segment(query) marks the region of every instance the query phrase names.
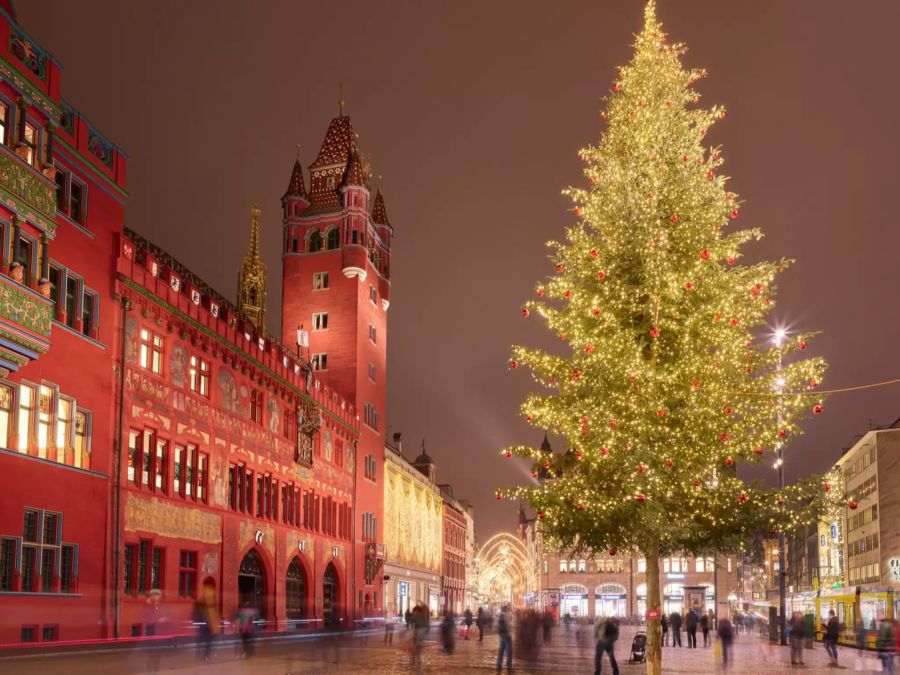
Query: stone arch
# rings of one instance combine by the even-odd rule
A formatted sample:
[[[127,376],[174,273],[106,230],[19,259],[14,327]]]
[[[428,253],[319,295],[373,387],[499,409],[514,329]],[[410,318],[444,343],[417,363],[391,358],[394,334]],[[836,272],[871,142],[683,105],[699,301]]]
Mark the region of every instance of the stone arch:
[[[259,549],[253,547],[245,553],[240,562],[237,577],[238,600],[237,604],[238,608],[249,606],[255,607],[261,619],[266,619],[269,608],[268,575],[264,561]]]
[[[326,250],[333,250],[340,247],[340,232],[338,226],[331,226],[326,229],[322,238],[323,238]]]
[[[300,628],[305,626],[309,615],[309,602],[311,587],[308,574],[299,556],[294,556],[289,563],[285,576],[285,593],[286,615],[289,628]]]
[[[305,248],[306,252],[319,252],[322,248],[322,237],[318,228],[310,228],[305,235]]]

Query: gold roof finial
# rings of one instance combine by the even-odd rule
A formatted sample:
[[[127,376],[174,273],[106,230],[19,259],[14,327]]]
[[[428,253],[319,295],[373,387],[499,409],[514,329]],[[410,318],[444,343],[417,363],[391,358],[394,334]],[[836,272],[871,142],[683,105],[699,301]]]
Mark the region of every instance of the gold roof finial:
[[[265,333],[266,289],[266,268],[260,257],[259,244],[259,222],[261,211],[257,203],[250,209],[251,219],[248,250],[239,274],[238,283],[238,310],[262,332]]]
[[[299,144],[296,144],[297,158],[298,163],[300,160],[301,144],[297,143]]]
[[[339,116],[343,118],[343,110],[345,103],[343,92],[343,82],[340,83],[339,106]]]

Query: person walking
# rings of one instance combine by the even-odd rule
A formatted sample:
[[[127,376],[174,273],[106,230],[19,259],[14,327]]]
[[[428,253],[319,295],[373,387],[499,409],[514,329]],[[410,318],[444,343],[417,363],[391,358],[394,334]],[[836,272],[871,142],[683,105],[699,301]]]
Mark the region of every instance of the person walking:
[[[709,617],[705,612],[699,620],[701,630],[703,637],[703,641],[704,647],[708,647],[710,643],[709,635],[710,629],[710,622]]]
[[[837,647],[836,646],[839,638],[840,630],[840,626],[839,621],[833,609],[829,611],[829,618],[825,626],[825,633],[824,637],[825,649],[830,658],[830,667],[838,667]]]
[[[486,618],[483,607],[478,607],[477,613],[476,624],[479,632],[479,636],[478,641],[483,641],[484,627],[486,622]]]
[[[803,651],[806,629],[804,616],[798,611],[794,611],[790,623],[790,627],[791,631],[790,636],[791,660],[791,665],[805,665],[803,661]]]
[[[504,604],[497,618],[497,631],[499,638],[499,645],[497,661],[497,673],[501,674],[504,655],[506,656],[506,663],[507,673],[512,673],[512,619],[509,606]]]
[[[688,642],[688,648],[696,648],[697,644],[696,635],[699,622],[699,618],[693,606],[688,612],[685,618]]]
[[[669,638],[669,625],[668,618],[663,614],[660,619],[661,628],[662,634],[662,642],[663,646],[668,646]]]
[[[214,585],[210,583],[205,583],[198,598],[195,602],[193,612],[193,621],[197,629],[200,646],[199,654],[203,661],[210,661],[213,635],[218,632],[219,625]]]
[[[388,645],[392,645],[395,626],[395,607],[392,602],[389,608],[385,613],[384,626],[384,644]]]
[[[595,675],[600,675],[602,668],[602,660],[604,653],[608,654],[609,659],[612,669],[612,675],[619,675],[619,669],[614,654],[614,646],[619,636],[619,627],[616,618],[608,618],[599,631],[595,651]]]
[[[674,610],[669,617],[669,624],[672,634],[672,646],[682,647],[680,631],[683,621],[680,613]]]
[[[718,623],[717,633],[721,643],[723,662],[723,669],[727,670],[730,664],[729,659],[734,637],[734,630],[731,623],[727,618],[722,618]]]
[[[245,601],[243,605],[239,610],[237,616],[237,624],[241,640],[241,658],[245,659],[251,657],[253,653],[254,640],[256,629],[256,622],[259,616],[258,611],[249,601]]]
[[[554,621],[552,612],[548,606],[544,611],[541,621],[543,644],[550,644],[551,640],[551,631]]]
[[[883,615],[879,616],[880,623],[876,640],[876,649],[881,660],[883,671],[889,675],[893,675],[894,671],[894,653],[895,643],[893,627],[892,623]]]
[[[404,614],[404,617],[407,631],[413,628],[413,616],[411,611],[408,607]]]
[[[452,654],[455,648],[455,623],[454,616],[451,610],[446,610],[440,627],[441,633],[441,639],[443,648],[446,653]]]
[[[469,639],[469,633],[471,626],[473,622],[473,614],[470,608],[467,607],[464,614],[464,623],[466,627],[466,631],[464,639],[467,640]]]
[[[422,661],[422,657],[426,636],[430,628],[428,609],[421,605],[416,605],[412,611],[412,626],[413,634],[411,638],[412,653],[414,670],[417,675],[421,675],[423,666]]]

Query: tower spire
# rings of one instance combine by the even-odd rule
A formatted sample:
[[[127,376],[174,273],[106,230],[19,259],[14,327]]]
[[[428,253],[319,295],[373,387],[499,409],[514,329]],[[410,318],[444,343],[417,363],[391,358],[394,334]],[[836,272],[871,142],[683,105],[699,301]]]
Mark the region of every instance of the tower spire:
[[[243,265],[239,273],[238,286],[238,311],[262,333],[265,333],[266,290],[266,267],[260,258],[259,239],[259,222],[260,210],[255,203],[251,211],[251,222],[250,226],[248,250],[244,258]]]

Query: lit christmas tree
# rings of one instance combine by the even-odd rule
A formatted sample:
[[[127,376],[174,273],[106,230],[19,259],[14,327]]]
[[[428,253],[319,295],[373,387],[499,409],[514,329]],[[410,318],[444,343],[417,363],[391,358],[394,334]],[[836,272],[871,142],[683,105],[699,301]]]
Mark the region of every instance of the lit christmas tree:
[[[723,162],[720,148],[703,146],[708,129],[725,115],[723,107],[701,108],[693,85],[707,74],[703,69],[686,70],[679,61],[685,47],[667,43],[650,0],[631,63],[620,71],[601,117],[609,122],[599,144],[580,151],[588,187],[570,189],[576,224],[566,230],[564,242],[550,242],[555,272],[536,288],[537,297],[522,308],[523,318],[538,314],[561,341],[556,353],[516,346],[510,368],[528,367],[544,392],[527,397],[521,413],[534,426],[566,437],[572,450],[562,457],[519,445],[503,452],[533,459],[533,475],[551,476],[540,485],[508,489],[500,493],[526,500],[537,510],[545,534],[562,550],[601,552],[629,551],[646,557],[648,614],[660,608],[659,558],[680,551],[698,555],[738,549],[750,536],[811,522],[843,492],[832,477],[811,479],[779,490],[744,483],[737,475],[735,465],[773,459],[784,442],[799,433],[798,420],[823,411],[816,391],[826,364],[821,358],[799,358],[811,336],[798,334],[774,343],[765,319],[774,305],[775,277],[790,261],[742,264],[742,246],[761,237],[760,230],[729,228],[739,217],[740,202],[719,170]],[[648,623],[648,673],[660,673],[660,625],[655,619]]]

